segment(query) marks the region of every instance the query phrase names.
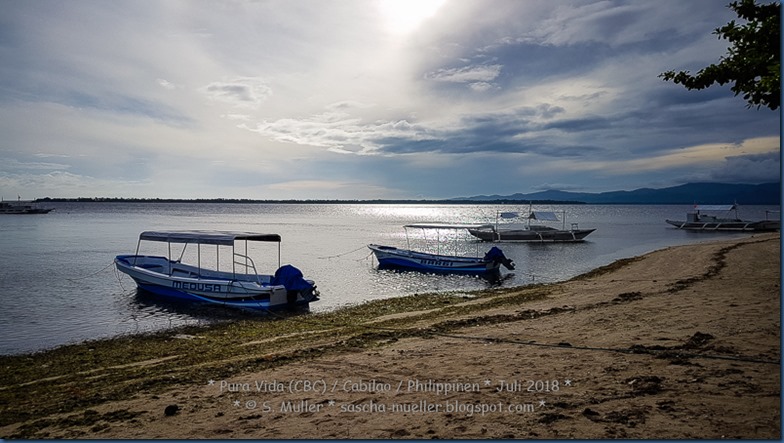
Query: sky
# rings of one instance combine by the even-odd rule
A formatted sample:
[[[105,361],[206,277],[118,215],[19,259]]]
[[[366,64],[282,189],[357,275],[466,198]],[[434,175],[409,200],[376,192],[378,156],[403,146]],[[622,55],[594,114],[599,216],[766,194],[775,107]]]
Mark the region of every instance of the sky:
[[[296,199],[436,199],[482,195],[524,193],[552,189],[586,192],[668,187],[690,182],[759,183],[780,180],[780,112],[750,107],[726,85],[693,92],[657,77],[670,69],[695,72],[725,56],[728,44],[711,32],[737,17],[724,0],[589,1],[529,0],[303,0],[240,1],[142,0],[0,0],[0,196],[6,200],[67,197]]]

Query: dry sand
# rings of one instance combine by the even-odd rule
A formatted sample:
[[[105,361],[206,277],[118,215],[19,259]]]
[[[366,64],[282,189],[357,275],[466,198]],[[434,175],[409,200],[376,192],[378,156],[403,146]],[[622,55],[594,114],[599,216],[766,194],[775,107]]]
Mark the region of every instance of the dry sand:
[[[433,438],[478,439],[624,438],[699,439],[730,438],[781,439],[780,380],[780,235],[768,234],[734,240],[668,248],[627,262],[614,270],[552,286],[546,298],[514,307],[491,307],[466,314],[452,313],[442,318],[425,312],[403,314],[410,319],[421,315],[421,336],[395,339],[371,348],[304,359],[263,371],[244,371],[230,377],[182,384],[163,392],[144,392],[123,400],[105,402],[85,412],[51,417],[50,425],[41,427],[34,436],[75,438],[347,439],[356,438],[410,439]],[[0,427],[0,436],[14,436],[24,422]],[[76,415],[104,420],[67,420]],[[451,321],[449,330],[434,326]]]

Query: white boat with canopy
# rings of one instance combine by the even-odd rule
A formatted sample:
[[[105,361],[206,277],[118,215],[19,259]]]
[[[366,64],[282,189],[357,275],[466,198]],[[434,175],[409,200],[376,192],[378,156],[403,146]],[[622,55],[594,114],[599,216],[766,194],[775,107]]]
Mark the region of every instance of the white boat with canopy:
[[[497,212],[495,224],[486,224],[468,230],[472,235],[484,241],[555,242],[577,242],[582,241],[591,233],[596,229],[580,229],[577,223],[571,223],[570,228],[566,229],[566,222],[565,211],[561,211],[561,219],[556,212],[548,211],[535,211],[529,210],[528,216],[524,216],[517,212]],[[562,222],[561,228],[538,224],[532,224],[532,221]],[[523,217],[527,221],[523,223],[508,222],[500,223],[499,219],[514,219]]]
[[[118,270],[130,276],[140,289],[162,297],[170,297],[229,306],[264,310],[305,305],[318,300],[318,292],[313,281],[304,279],[301,272],[291,265],[280,266],[280,235],[235,231],[145,231],[140,234],[135,255],[117,255],[114,262]],[[257,271],[255,262],[248,254],[248,242],[277,243],[277,270],[274,275],[261,274]],[[140,255],[140,249],[143,242],[167,243],[167,255]],[[195,263],[187,264],[182,262],[189,246],[196,249]],[[173,258],[173,247],[180,250],[177,258]],[[238,245],[244,243],[244,249],[239,250]]]

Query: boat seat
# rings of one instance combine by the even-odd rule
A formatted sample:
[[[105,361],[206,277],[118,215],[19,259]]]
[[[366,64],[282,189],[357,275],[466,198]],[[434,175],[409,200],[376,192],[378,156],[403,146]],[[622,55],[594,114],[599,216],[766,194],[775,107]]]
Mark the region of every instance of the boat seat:
[[[197,278],[199,276],[196,273],[180,269],[174,269],[171,275],[174,276],[193,278]]]
[[[156,264],[151,264],[147,263],[149,264],[142,264],[138,265],[138,267],[156,272],[162,272],[164,268],[163,266]]]

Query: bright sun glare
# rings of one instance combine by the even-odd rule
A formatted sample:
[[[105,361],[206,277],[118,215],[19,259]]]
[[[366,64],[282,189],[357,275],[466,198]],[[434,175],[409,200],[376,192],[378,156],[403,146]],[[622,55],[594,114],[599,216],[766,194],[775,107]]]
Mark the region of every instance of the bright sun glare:
[[[403,34],[408,33],[414,30],[425,20],[433,16],[446,0],[379,0],[379,8],[389,30],[394,33]]]

